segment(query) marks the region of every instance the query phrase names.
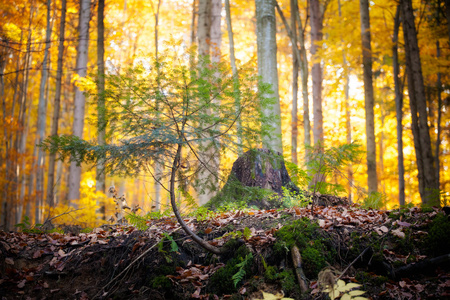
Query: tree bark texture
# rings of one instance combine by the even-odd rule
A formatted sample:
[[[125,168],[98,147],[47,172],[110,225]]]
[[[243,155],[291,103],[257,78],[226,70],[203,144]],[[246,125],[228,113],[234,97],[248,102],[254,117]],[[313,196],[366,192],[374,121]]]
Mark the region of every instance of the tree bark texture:
[[[402,18],[405,46],[406,64],[408,75],[408,86],[410,101],[413,134],[418,170],[419,190],[423,203],[426,204],[431,201],[437,196],[436,191],[438,188],[435,173],[434,161],[431,146],[431,141],[429,132],[427,108],[423,78],[421,66],[420,52],[419,51],[412,4],[411,0],[402,0],[400,5],[402,9]]]
[[[394,77],[395,99],[396,106],[397,132],[397,141],[398,163],[399,201],[399,205],[405,205],[405,190],[404,167],[403,144],[403,138],[402,140],[403,132],[402,120],[403,116],[403,87],[401,86],[400,75],[400,71],[398,59],[398,39],[400,23],[400,6],[397,6],[397,9],[394,22],[393,50],[393,73]]]
[[[60,112],[61,93],[62,81],[63,61],[64,49],[65,29],[66,7],[66,0],[62,0],[61,5],[61,15],[60,24],[59,43],[58,48],[57,69],[55,89],[55,95],[53,107],[53,112],[51,132],[50,135],[53,136],[58,134],[58,127]],[[47,192],[47,204],[52,208],[55,204],[55,196],[54,192],[55,180],[55,164],[56,154],[49,154],[49,167],[48,171]]]
[[[88,49],[89,33],[90,10],[91,6],[90,0],[81,0],[80,3],[79,30],[79,41],[77,51],[77,55],[76,70],[79,77],[85,77],[87,72]],[[81,138],[83,134],[85,111],[85,97],[82,91],[75,85],[74,112],[73,131],[73,135],[77,136]],[[77,166],[75,162],[72,162],[69,171],[69,189],[68,196],[69,204],[73,207],[77,207],[77,204],[70,200],[80,199],[81,166]]]
[[[371,41],[369,6],[369,0],[360,0],[360,7],[361,29],[362,43],[363,65],[364,92],[365,98],[366,137],[367,159],[368,193],[377,192],[378,181],[376,167],[376,148],[375,133],[374,110],[374,98],[373,83],[372,64]]]
[[[276,103],[270,107],[264,108],[263,113],[265,117],[273,116],[272,120],[269,124],[272,130],[272,135],[263,137],[263,147],[270,149],[277,152],[282,152],[281,117],[281,113],[279,95],[277,64],[276,26],[275,9],[273,0],[255,0],[256,12],[256,23],[257,45],[258,67],[258,74],[261,78],[262,82],[270,84],[272,89],[273,93],[265,95],[266,97],[275,98]]]
[[[323,127],[322,97],[322,70],[321,63],[316,56],[323,38],[322,27],[323,29],[323,16],[324,8],[319,0],[310,0],[310,8],[311,40],[311,46],[310,51],[312,56],[315,61],[311,69],[313,100],[313,115],[314,119],[313,128],[314,145],[324,140]]]

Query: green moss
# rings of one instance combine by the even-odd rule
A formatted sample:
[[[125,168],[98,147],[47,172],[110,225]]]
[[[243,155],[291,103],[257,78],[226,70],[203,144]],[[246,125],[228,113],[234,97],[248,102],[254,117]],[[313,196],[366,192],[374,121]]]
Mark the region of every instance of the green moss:
[[[280,273],[279,274],[280,282],[281,280],[282,290],[286,293],[290,293],[297,289],[296,277],[295,276],[293,270],[289,269],[287,269]]]
[[[172,289],[172,282],[165,276],[161,275],[156,277],[152,280],[151,284],[154,289],[162,290],[164,291]]]
[[[318,224],[306,218],[294,221],[289,225],[283,227],[275,234],[277,238],[274,248],[276,254],[284,256],[289,253],[291,248],[295,245],[299,248],[303,261],[303,267],[305,274],[308,278],[317,278],[318,272],[327,265],[327,261],[331,264],[336,253],[328,238],[324,237]]]
[[[235,286],[232,278],[240,269],[237,265],[242,262],[245,258],[250,252],[246,246],[242,245],[235,253],[235,255],[228,261],[224,267],[216,271],[211,277],[207,287],[207,290],[212,293],[219,294],[231,294],[237,291],[240,285]],[[251,269],[252,264],[248,264],[245,268],[245,277],[249,277],[252,274]]]
[[[450,222],[448,217],[441,213],[439,213],[432,222],[429,227],[428,235],[426,239],[427,250],[429,254],[437,256],[442,255],[447,253],[450,248],[450,238],[449,240],[450,232]]]

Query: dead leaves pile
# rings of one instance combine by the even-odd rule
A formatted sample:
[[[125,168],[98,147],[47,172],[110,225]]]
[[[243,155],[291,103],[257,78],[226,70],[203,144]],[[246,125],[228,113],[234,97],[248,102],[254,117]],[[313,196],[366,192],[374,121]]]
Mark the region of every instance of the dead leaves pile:
[[[67,265],[76,260],[81,264],[88,261],[99,248],[118,247],[122,246],[133,232],[136,236],[131,245],[131,256],[141,253],[149,241],[156,243],[163,237],[163,233],[182,232],[179,225],[174,218],[147,221],[148,230],[138,233],[133,226],[122,226],[106,228],[96,228],[92,232],[75,235],[67,235],[58,233],[38,234],[15,232],[8,233],[0,232],[0,263],[1,269],[0,292],[8,290],[12,293],[25,294],[28,288],[34,290],[47,290],[47,295],[57,294],[58,289],[50,286],[45,278],[53,275],[58,276],[67,271]],[[405,216],[395,220],[389,219],[389,212],[371,209],[367,210],[354,206],[341,205],[328,207],[315,207],[313,212],[308,208],[295,208],[282,210],[260,210],[236,211],[213,214],[209,219],[199,221],[194,218],[186,218],[185,221],[192,230],[200,234],[214,246],[221,247],[230,239],[241,238],[253,252],[260,253],[275,242],[274,233],[289,221],[305,217],[316,220],[323,230],[332,233],[338,229],[342,234],[345,243],[349,241],[351,231],[369,235],[374,232],[380,237],[405,238],[405,231],[408,227],[412,239],[423,239],[428,233],[420,229],[435,216],[438,210],[426,213],[417,208],[411,208]],[[175,286],[193,286],[195,290],[190,297],[201,299],[207,297],[201,293],[212,274],[225,265],[221,263],[204,265],[188,262],[185,268],[178,267],[175,274],[167,276]],[[389,281],[378,295],[367,295],[375,299],[381,297],[395,299],[413,299],[419,297],[429,288],[429,283],[402,278],[398,281]],[[386,248],[382,251],[385,261],[392,264],[400,262],[404,264],[411,262],[410,254],[397,252],[393,249]],[[450,297],[450,278],[448,272],[439,273],[437,294]],[[81,287],[77,287],[78,298],[89,299]],[[187,243],[194,243],[188,236],[177,242],[183,247]],[[419,253],[414,253],[414,261],[418,262],[428,257]],[[283,299],[282,291],[279,292],[273,299]],[[272,299],[272,294],[266,294],[263,299]],[[356,281],[353,277],[342,277],[347,280]],[[245,290],[241,290],[245,295]]]

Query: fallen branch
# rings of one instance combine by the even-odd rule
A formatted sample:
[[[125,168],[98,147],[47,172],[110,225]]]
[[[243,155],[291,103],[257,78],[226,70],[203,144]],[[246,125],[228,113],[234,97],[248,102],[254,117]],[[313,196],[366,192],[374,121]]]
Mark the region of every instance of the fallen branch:
[[[417,272],[423,273],[423,272],[428,270],[433,269],[444,264],[450,264],[450,254],[446,254],[446,255],[439,256],[434,258],[427,259],[420,262],[411,263],[411,264],[394,269],[392,276],[394,278],[399,278],[403,277],[406,273],[419,273]]]
[[[308,286],[306,282],[306,277],[303,271],[302,266],[302,262],[300,252],[297,246],[294,245],[291,249],[291,254],[293,262],[295,269],[297,279],[300,286],[301,293],[304,293],[308,290]]]

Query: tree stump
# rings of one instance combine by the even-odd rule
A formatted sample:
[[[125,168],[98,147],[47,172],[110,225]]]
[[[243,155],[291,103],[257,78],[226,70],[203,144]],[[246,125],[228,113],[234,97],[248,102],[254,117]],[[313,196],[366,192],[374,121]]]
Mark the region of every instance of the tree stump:
[[[283,195],[283,187],[292,192],[299,193],[299,189],[291,180],[286,168],[282,155],[267,149],[254,149],[248,151],[238,158],[234,163],[226,184],[220,192],[205,205],[214,210],[220,206],[245,204],[251,206],[255,206],[260,209],[276,208],[280,206],[281,202],[279,201]]]

